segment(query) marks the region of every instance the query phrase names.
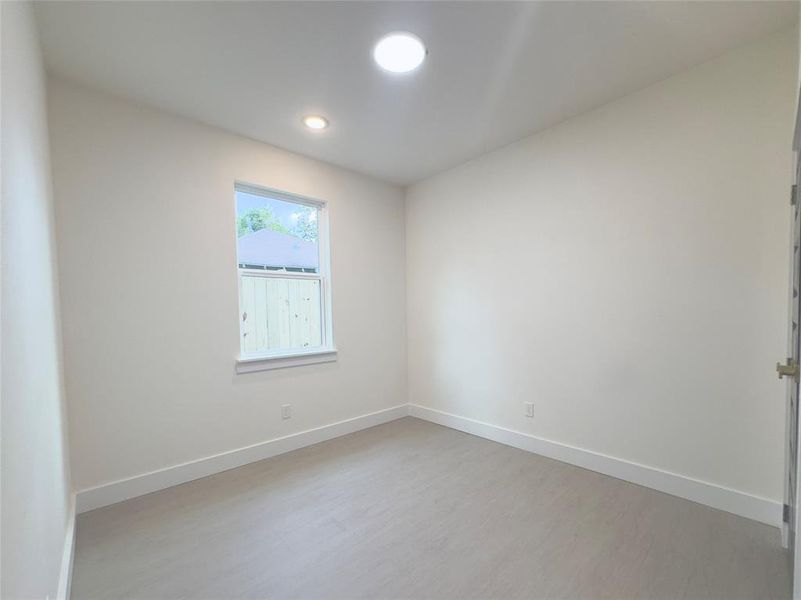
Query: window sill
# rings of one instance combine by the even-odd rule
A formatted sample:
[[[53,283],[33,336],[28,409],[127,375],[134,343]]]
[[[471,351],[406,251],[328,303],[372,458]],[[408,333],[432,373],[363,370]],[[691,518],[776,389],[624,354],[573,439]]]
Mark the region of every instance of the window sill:
[[[278,354],[269,354],[257,356],[247,356],[238,358],[236,362],[236,372],[240,374],[268,370],[322,363],[337,361],[337,350],[333,348],[318,348],[313,350]]]

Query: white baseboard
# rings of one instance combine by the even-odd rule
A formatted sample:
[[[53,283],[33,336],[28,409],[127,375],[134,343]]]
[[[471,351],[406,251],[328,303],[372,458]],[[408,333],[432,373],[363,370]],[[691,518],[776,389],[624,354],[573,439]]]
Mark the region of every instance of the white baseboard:
[[[549,440],[464,417],[413,404],[398,406],[201,459],[80,491],[76,495],[76,510],[81,513],[224,471],[394,420],[409,415],[471,434],[610,476],[777,527],[781,526],[782,507],[781,503],[729,488]],[[62,566],[62,578],[67,587],[69,579],[64,577],[64,566]],[[74,537],[74,518],[70,535]],[[70,541],[70,564],[73,543]],[[60,595],[58,600],[68,600]]]
[[[544,439],[531,435],[410,403],[409,414],[415,417],[564,462],[718,509],[781,528],[782,514],[781,503],[710,483],[575,447]]]
[[[75,494],[71,494],[70,503],[68,510],[68,520],[65,535],[64,545],[56,600],[69,600],[71,584],[73,565],[75,542],[76,499]]]
[[[404,404],[313,429],[308,430],[219,454],[91,488],[82,490],[77,493],[77,512],[81,513],[204,477],[354,432],[388,422],[408,415],[408,405]]]

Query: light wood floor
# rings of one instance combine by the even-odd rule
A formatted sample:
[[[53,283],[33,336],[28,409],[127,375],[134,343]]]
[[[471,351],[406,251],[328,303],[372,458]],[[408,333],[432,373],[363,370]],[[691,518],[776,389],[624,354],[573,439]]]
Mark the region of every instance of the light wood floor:
[[[781,547],[777,529],[667,495],[415,419],[407,418],[79,516],[72,599],[260,598],[749,598],[789,598],[789,562]]]

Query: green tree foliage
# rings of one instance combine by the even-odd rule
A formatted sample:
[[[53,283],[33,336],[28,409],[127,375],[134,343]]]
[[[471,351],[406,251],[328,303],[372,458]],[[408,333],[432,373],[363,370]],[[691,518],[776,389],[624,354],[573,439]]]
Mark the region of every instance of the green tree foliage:
[[[304,240],[313,242],[317,241],[318,232],[317,221],[317,210],[311,207],[304,206],[296,213],[297,219],[290,231],[291,234]]]
[[[258,208],[252,208],[240,216],[237,221],[238,237],[258,231],[262,229],[268,229],[289,234],[291,233],[276,217],[271,207],[267,206]]]
[[[316,242],[318,237],[317,216],[317,210],[311,207],[303,206],[293,215],[294,223],[290,229],[281,223],[270,206],[252,208],[238,217],[237,222],[238,238],[263,229],[268,229],[300,238],[307,241]]]

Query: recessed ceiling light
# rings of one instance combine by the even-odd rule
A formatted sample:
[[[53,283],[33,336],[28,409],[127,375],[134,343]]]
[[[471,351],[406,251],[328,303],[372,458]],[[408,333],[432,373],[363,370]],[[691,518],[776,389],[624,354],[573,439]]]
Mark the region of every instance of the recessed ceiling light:
[[[324,117],[317,115],[308,115],[303,118],[303,123],[309,128],[315,130],[321,130],[327,128],[329,124],[328,120]]]
[[[395,32],[385,36],[378,41],[373,50],[373,56],[378,65],[388,71],[396,73],[403,73],[411,71],[419,67],[425,59],[427,52],[422,40],[415,35],[407,32]]]

